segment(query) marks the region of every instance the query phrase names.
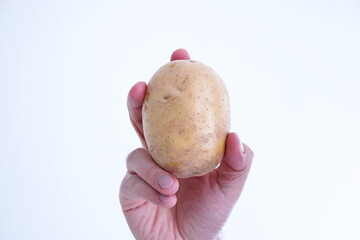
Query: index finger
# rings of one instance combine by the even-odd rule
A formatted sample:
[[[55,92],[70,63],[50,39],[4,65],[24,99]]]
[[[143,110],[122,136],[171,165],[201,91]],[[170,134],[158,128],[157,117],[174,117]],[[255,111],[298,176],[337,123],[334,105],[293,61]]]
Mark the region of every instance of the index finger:
[[[128,96],[127,103],[130,119],[131,122],[141,141],[143,145],[143,147],[146,147],[146,144],[145,139],[143,134],[142,115],[142,106],[143,102],[146,92],[147,86],[145,82],[137,82],[130,90]]]

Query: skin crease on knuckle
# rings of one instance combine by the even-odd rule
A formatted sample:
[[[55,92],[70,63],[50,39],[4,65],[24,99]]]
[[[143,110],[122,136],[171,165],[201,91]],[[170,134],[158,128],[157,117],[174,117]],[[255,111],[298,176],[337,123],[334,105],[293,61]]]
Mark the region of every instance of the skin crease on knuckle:
[[[128,173],[127,172],[121,183],[120,188],[119,195],[120,203],[123,208],[123,210],[127,210],[123,207],[126,206],[126,203],[129,202],[130,198],[129,193],[133,188],[134,184],[135,184],[133,179],[131,178],[132,174]]]
[[[143,154],[147,154],[146,150],[145,150],[142,148],[138,148],[136,149],[129,154],[127,158],[127,162],[131,161],[133,159],[142,155]]]
[[[162,189],[158,184],[158,180],[161,175],[167,175],[173,178],[170,174],[162,169],[156,164],[153,161],[150,155],[144,148],[138,148],[132,152],[128,156],[127,161],[127,165],[128,171],[132,174],[136,174],[158,191],[165,195],[171,195],[176,193],[179,187],[177,179],[175,179],[172,185],[165,189]],[[132,164],[137,164],[136,168],[146,166],[148,166],[148,169],[142,169],[143,172],[141,174],[136,172],[135,166]],[[153,162],[149,163],[149,164],[143,161],[151,161]],[[136,158],[147,158],[142,160]],[[138,166],[141,164],[143,166]]]
[[[132,171],[132,170],[128,172],[123,181],[121,185],[121,196],[130,195],[126,193],[133,193],[136,188],[139,195],[147,196],[143,198],[145,198],[151,202],[157,205],[167,207],[172,207],[174,200],[172,199],[164,203],[160,201],[158,195],[161,193],[164,195],[173,195],[177,190],[176,186],[168,189],[159,189],[160,193],[158,191],[156,188],[160,188],[157,185],[157,178],[162,174],[166,174],[156,165],[152,163],[151,167],[142,173],[142,177],[137,174],[140,174]],[[143,149],[138,148],[129,154],[128,161],[134,161],[135,158],[146,158],[148,153]]]
[[[133,174],[127,173],[121,185],[120,190],[120,201],[124,212],[128,212],[138,207],[143,203],[146,201],[155,202],[159,202],[157,198],[156,199],[156,194],[154,190],[149,186],[145,183],[135,174]],[[130,204],[129,207],[126,207],[128,203],[132,203],[134,199],[137,199],[139,203],[137,204]]]
[[[141,148],[139,148],[130,153],[127,160],[127,165],[130,173],[132,174],[136,174],[146,182],[156,189],[157,190],[164,194],[168,194],[169,193],[169,189],[161,189],[158,185],[157,181],[158,177],[162,174],[166,174],[157,165],[153,163],[151,165],[148,169],[142,169],[143,172],[141,174],[133,171],[137,170],[131,168],[142,168],[141,167],[149,165],[150,164],[141,164],[144,166],[133,166],[131,167],[132,164],[138,164],[138,165],[145,161],[146,161],[150,160],[148,159],[139,160],[135,158],[149,158],[150,156],[147,151]],[[135,162],[130,163],[132,161],[137,161],[134,163]]]

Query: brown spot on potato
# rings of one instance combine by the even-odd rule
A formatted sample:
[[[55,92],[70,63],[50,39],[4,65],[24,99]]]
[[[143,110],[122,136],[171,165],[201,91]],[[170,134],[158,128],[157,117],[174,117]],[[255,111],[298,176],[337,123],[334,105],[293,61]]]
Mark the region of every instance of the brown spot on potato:
[[[172,161],[170,164],[175,167],[178,167],[180,164],[176,161]]]

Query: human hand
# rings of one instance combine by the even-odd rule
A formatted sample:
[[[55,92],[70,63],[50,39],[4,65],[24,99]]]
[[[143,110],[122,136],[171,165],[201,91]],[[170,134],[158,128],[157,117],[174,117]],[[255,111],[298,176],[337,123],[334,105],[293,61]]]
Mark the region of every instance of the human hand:
[[[147,86],[145,82],[139,82],[132,87],[128,96],[128,108],[131,122],[144,147],[135,150],[126,158],[127,172],[120,186],[120,201],[122,209],[131,230],[136,239],[152,239],[161,240],[180,239],[205,240],[216,239],[232,210],[241,193],[249,172],[253,157],[253,152],[249,147],[241,142],[236,133],[231,133],[227,136],[225,155],[218,168],[206,175],[197,177],[178,179],[158,166],[153,160],[149,154],[143,132],[142,121],[142,106]],[[183,48],[172,53],[171,60],[190,59],[189,55]]]

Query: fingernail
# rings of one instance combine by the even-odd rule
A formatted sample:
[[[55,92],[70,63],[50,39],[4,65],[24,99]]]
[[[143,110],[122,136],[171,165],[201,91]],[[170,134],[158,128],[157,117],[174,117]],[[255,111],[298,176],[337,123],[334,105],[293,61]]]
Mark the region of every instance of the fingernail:
[[[158,196],[160,201],[165,203],[166,202],[170,200],[171,196],[167,195],[158,194],[160,195]]]
[[[174,183],[174,179],[171,177],[167,175],[162,175],[158,178],[158,182],[159,186],[163,189],[165,189],[169,187]]]

